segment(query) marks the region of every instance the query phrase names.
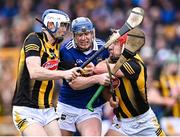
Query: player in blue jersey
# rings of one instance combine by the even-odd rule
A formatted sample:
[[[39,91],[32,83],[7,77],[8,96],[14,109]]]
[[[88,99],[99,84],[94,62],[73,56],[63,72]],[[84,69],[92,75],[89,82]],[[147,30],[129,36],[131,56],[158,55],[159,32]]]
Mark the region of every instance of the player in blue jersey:
[[[96,57],[84,70],[85,74],[89,77],[84,76],[78,77],[69,83],[64,80],[62,86],[60,90],[60,94],[58,103],[57,108],[57,112],[60,117],[59,122],[60,128],[63,135],[68,136],[73,135],[73,132],[79,131],[82,136],[87,136],[85,135],[94,136],[92,135],[101,136],[101,121],[102,107],[105,101],[102,96],[96,101],[94,105],[96,110],[93,113],[86,109],[86,105],[98,88],[100,83],[102,85],[107,85],[109,82],[108,74],[92,75],[94,67],[98,62],[103,60],[108,57],[108,52],[109,51],[105,50]],[[62,64],[60,66],[64,69],[69,69],[81,65],[90,57],[101,47],[104,46],[104,42],[99,39],[95,38],[95,31],[94,27],[92,23],[89,18],[83,17],[78,17],[72,21],[72,25],[71,27],[73,34],[73,39],[71,40],[61,47],[60,54],[60,59]]]

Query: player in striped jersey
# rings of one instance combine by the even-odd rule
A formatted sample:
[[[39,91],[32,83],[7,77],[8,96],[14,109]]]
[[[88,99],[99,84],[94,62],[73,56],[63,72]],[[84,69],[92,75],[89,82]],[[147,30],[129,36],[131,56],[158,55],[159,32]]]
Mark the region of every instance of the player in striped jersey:
[[[179,60],[176,54],[172,52],[166,60],[162,64],[158,66],[156,72],[158,72],[154,74],[154,80],[152,81],[152,85],[150,89],[148,98],[149,102],[155,107],[154,111],[155,111],[159,119],[160,123],[166,134],[174,136],[178,135],[179,131],[180,131],[177,127],[178,120],[180,120],[180,81],[179,66]]]
[[[54,80],[61,79],[61,78],[68,79],[72,79],[78,76],[80,74],[75,71],[80,68],[75,68],[66,71],[56,70],[59,62],[59,43],[58,39],[62,40],[64,35],[67,30],[68,32],[68,27],[70,20],[67,14],[62,11],[53,9],[49,9],[44,12],[42,19],[44,24],[43,29],[41,33],[30,33],[25,40],[23,46],[21,50],[18,70],[18,74],[15,92],[12,103],[13,107],[13,120],[16,127],[22,135],[27,136],[31,136],[35,135],[38,136],[57,135],[57,136],[61,135],[58,125],[57,119],[58,117],[52,105],[52,100],[54,85]]]
[[[127,60],[120,68],[116,74],[120,82],[119,86],[116,86],[114,89],[117,99],[117,102],[113,101],[112,97],[110,98],[110,102],[111,106],[118,108],[118,110],[120,117],[118,117],[118,119],[115,115],[114,118],[112,125],[106,135],[109,136],[118,136],[122,135],[133,136],[156,136],[165,135],[157,121],[155,114],[154,114],[149,105],[147,100],[147,96],[146,79],[147,81],[146,67],[141,58],[137,53],[135,56]],[[135,39],[141,40],[143,44],[145,40],[145,37],[143,31],[137,28],[132,30],[127,34],[127,41],[124,45],[131,43],[136,44]],[[116,63],[117,60],[121,54],[122,48],[118,41],[116,41],[109,47],[110,57],[109,59],[111,63]],[[106,68],[104,62],[102,62],[96,66],[98,71],[95,71],[97,74],[100,69]],[[112,96],[107,92],[106,92],[106,96]],[[115,65],[110,63],[111,67]],[[106,72],[106,70],[103,71]]]
[[[57,112],[60,117],[59,123],[62,134],[68,136],[73,135],[73,131],[75,133],[77,128],[81,135],[86,136],[86,135],[93,136],[93,135],[100,136],[101,134],[101,123],[102,105],[104,104],[104,100],[101,96],[95,104],[95,112],[90,112],[86,109],[86,105],[97,89],[99,84],[103,85],[109,82],[109,78],[107,78],[108,74],[93,75],[94,65],[108,57],[108,51],[106,50],[101,53],[85,68],[83,72],[87,77],[84,76],[78,77],[69,83],[64,80],[60,92],[59,100],[57,108]],[[68,42],[61,48],[60,53],[60,58],[62,63],[61,67],[65,69],[69,69],[75,66],[79,66],[95,53],[100,47],[104,46],[104,42],[99,39],[95,38],[95,32],[94,27],[92,23],[88,18],[84,17],[79,17],[72,21],[72,30],[74,38]]]

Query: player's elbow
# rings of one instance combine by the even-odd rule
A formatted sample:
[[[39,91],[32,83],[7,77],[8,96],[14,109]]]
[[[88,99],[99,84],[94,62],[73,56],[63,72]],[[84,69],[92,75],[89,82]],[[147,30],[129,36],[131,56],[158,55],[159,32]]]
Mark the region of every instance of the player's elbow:
[[[69,83],[69,86],[74,90],[80,90],[85,89],[83,87],[76,83],[72,81],[72,82]]]
[[[82,89],[78,86],[74,84],[71,83],[69,84],[72,89],[75,90],[80,90]]]
[[[29,73],[30,79],[35,80],[37,80],[39,78],[38,75],[39,73],[37,69],[33,69],[29,70]]]

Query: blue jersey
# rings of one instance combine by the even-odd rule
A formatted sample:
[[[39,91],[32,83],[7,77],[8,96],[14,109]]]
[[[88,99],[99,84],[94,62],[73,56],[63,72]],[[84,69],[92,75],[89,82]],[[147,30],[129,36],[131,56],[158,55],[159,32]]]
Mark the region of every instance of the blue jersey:
[[[64,69],[70,69],[76,66],[80,66],[90,57],[101,47],[104,46],[105,43],[102,41],[98,39],[96,39],[95,41],[94,39],[93,46],[94,46],[92,51],[87,53],[83,53],[83,52],[78,50],[75,45],[73,40],[71,40],[62,46],[60,50],[60,67]],[[73,90],[65,80],[63,80],[63,83],[60,89],[60,92],[59,101],[66,104],[79,108],[86,108],[86,106],[87,104],[98,88],[99,86],[98,84],[88,88],[81,90]],[[99,54],[92,62],[96,66],[98,62],[103,60],[107,58],[109,55],[108,51],[106,50],[105,50]],[[103,104],[105,101],[101,95],[94,104],[94,107],[97,107]]]

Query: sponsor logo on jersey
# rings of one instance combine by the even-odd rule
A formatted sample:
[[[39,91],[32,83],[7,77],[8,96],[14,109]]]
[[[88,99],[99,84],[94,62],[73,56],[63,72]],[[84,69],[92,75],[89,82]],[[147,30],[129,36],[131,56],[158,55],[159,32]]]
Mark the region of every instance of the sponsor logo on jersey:
[[[58,66],[59,61],[57,60],[51,60],[46,62],[41,66],[49,70],[55,70],[59,67]]]
[[[76,59],[76,63],[78,64],[82,64],[84,62],[80,59]]]

